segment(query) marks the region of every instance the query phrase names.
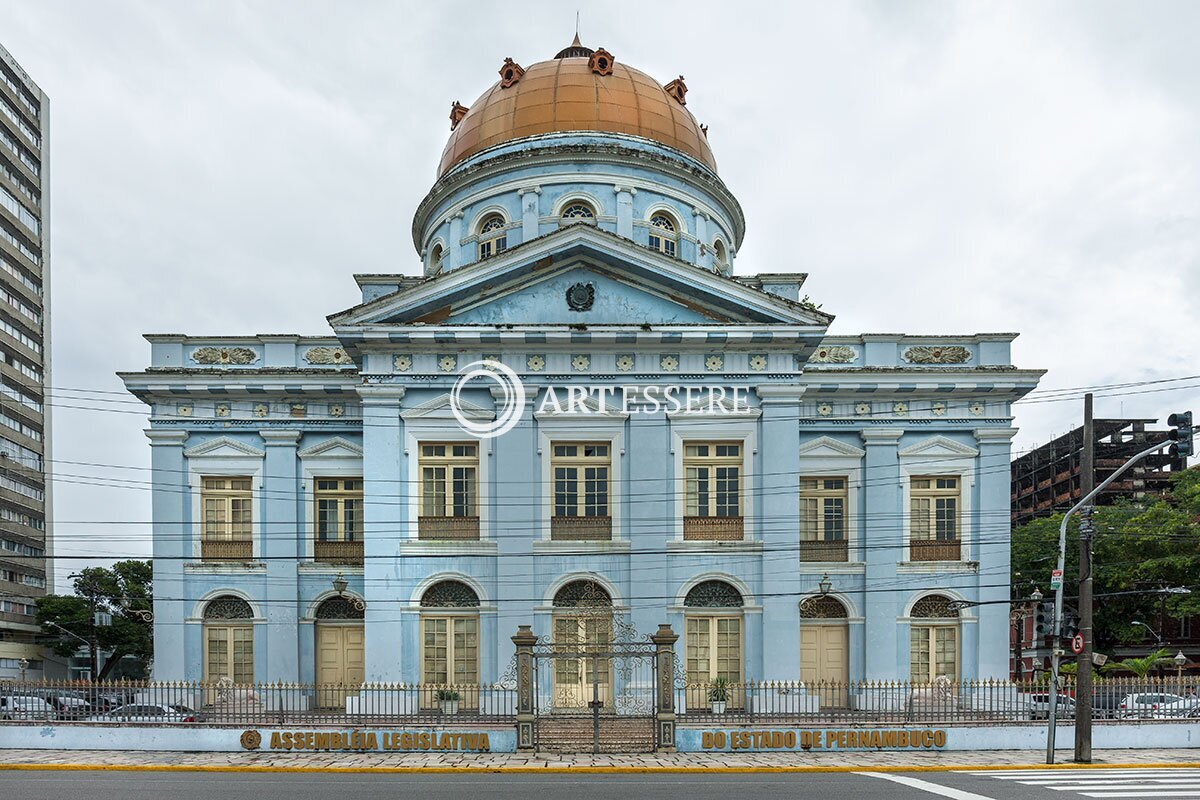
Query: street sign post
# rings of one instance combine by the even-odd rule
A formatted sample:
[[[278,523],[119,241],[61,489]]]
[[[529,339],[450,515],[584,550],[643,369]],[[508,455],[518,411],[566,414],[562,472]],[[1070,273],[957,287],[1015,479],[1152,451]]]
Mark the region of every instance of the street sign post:
[[[1071,646],[1073,652],[1078,655],[1083,651],[1085,643],[1084,638],[1082,634],[1078,634],[1072,637]]]
[[[1050,585],[1051,590],[1057,591],[1062,588],[1063,576],[1063,569],[1054,569],[1052,573]]]

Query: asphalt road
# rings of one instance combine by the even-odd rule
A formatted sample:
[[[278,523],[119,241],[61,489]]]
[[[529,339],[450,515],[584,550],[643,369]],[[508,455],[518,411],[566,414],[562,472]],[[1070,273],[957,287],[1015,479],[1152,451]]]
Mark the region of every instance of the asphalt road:
[[[388,774],[117,772],[0,772],[0,798],[19,800],[60,800],[74,797],[92,800],[327,800],[338,797],[359,800],[398,800],[412,796],[423,800],[496,800],[567,797],[571,800],[612,800],[617,797],[656,800],[754,800],[824,798],[859,800],[1125,800],[1200,798],[1200,769],[1161,770],[1004,771],[990,772],[715,774],[534,775],[530,774]]]

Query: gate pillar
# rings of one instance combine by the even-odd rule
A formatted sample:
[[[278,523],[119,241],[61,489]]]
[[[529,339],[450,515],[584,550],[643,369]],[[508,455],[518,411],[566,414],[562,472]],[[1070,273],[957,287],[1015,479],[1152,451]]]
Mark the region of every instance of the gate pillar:
[[[517,633],[511,637],[516,649],[516,673],[517,701],[516,706],[517,750],[533,750],[535,746],[534,741],[534,701],[533,648],[537,640],[529,625],[519,625]]]
[[[674,646],[679,638],[669,624],[660,624],[658,631],[650,637],[656,648],[655,654],[657,669],[656,704],[657,752],[675,752],[675,722],[676,718],[674,702],[675,653]]]

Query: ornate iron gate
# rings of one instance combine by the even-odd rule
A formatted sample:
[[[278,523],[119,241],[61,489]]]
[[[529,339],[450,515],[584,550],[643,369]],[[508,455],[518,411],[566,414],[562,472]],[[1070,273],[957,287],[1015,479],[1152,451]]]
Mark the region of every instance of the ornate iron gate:
[[[517,646],[518,747],[561,752],[649,752],[674,749],[674,633],[665,625],[652,635],[641,635],[623,616],[615,614],[606,594],[594,602],[585,595],[555,615],[550,634],[537,637],[524,625],[512,639]]]

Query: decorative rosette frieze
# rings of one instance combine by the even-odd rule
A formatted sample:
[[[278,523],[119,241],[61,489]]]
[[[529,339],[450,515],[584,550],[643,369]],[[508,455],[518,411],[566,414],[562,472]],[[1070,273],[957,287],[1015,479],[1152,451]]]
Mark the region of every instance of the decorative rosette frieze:
[[[969,361],[971,357],[971,353],[966,347],[954,345],[946,346],[915,346],[906,348],[901,356],[905,362],[916,364],[960,364]]]

